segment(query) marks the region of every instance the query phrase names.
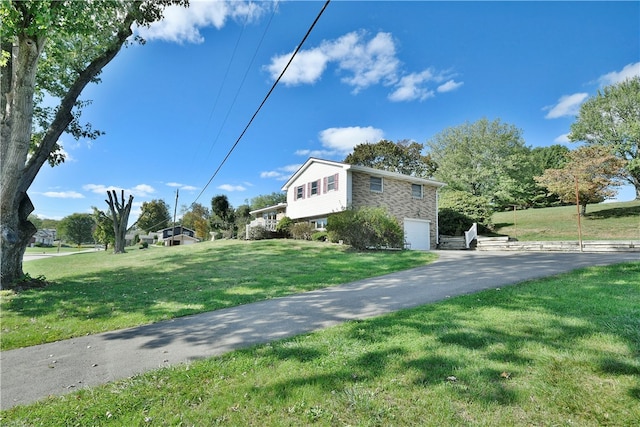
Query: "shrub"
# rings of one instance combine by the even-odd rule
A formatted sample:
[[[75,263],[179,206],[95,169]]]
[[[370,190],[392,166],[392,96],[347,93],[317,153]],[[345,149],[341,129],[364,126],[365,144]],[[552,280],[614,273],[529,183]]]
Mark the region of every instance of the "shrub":
[[[146,242],[142,242],[139,247],[141,249],[147,249],[149,245],[148,246],[148,242],[144,241]]]
[[[250,228],[249,235],[249,239],[254,240],[261,240],[268,239],[272,237],[272,233],[263,226],[257,225],[259,226],[252,227]]]
[[[314,241],[327,241],[328,239],[328,233],[325,231],[319,231],[321,232],[316,232],[312,234],[311,239]]]
[[[296,223],[292,225],[291,230],[291,235],[294,239],[303,240],[311,240],[311,236],[312,236],[315,230],[314,226],[307,222],[299,222],[301,223]]]
[[[276,228],[276,232],[284,237],[290,237],[291,235],[291,229],[294,224],[293,220],[291,218],[287,217],[283,217],[277,224]]]
[[[330,239],[335,242],[342,240],[347,244],[359,250],[370,248],[402,248],[404,243],[404,233],[400,224],[396,218],[392,216],[383,208],[361,208],[357,210],[347,210],[333,214],[328,217],[327,229]]]
[[[440,235],[458,236],[462,236],[466,230],[467,230],[473,225],[474,221],[473,219],[451,208],[439,209],[438,218],[438,230]]]

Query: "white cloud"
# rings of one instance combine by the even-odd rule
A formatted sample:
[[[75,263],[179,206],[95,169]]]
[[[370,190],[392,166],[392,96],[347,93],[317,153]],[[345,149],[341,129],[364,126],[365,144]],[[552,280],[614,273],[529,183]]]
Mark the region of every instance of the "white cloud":
[[[169,6],[164,10],[164,19],[153,23],[148,27],[138,27],[134,31],[147,40],[161,40],[180,43],[202,43],[204,39],[199,29],[208,27],[222,28],[229,18],[244,22],[245,20],[252,21],[258,18],[268,9],[276,6],[268,2],[222,1],[191,1],[189,7]]]
[[[166,183],[167,186],[177,188],[181,190],[188,191],[193,191],[197,190],[197,187],[189,185],[187,185],[175,182]]]
[[[588,97],[588,93],[577,93],[575,94],[562,96],[554,106],[548,106],[542,109],[545,110],[550,110],[544,118],[551,119],[568,116],[574,116],[578,114],[580,106],[584,100]]]
[[[337,153],[333,150],[317,150],[303,149],[299,149],[301,150],[296,150],[295,155],[306,157],[322,158],[334,156]]]
[[[400,101],[425,100],[435,95],[434,90],[427,87],[427,83],[434,82],[439,83],[452,77],[430,69],[415,73],[402,73],[400,69],[402,64],[396,53],[396,43],[390,33],[379,32],[371,38],[365,31],[354,31],[335,39],[322,41],[319,46],[304,50],[300,50],[281,79],[282,83],[291,86],[317,83],[330,64],[334,63],[342,76],[341,81],[352,87],[354,94],[373,85],[396,86],[388,98],[392,101]],[[293,51],[285,54],[273,56],[269,65],[264,67],[274,81],[278,77],[292,56]],[[463,83],[450,80],[436,89],[443,93],[459,88]]]
[[[449,80],[445,83],[439,86],[438,85],[437,91],[440,93],[444,93],[456,90],[457,89],[465,83],[463,82],[457,82],[452,79],[450,80]]]
[[[267,171],[261,172],[260,177],[263,178],[270,178],[275,179],[280,181],[284,181],[288,180],[291,175],[299,169],[303,165],[299,164],[292,164],[288,165],[275,169],[277,170]]]
[[[434,92],[426,87],[426,83],[434,80],[435,78],[431,70],[425,70],[420,73],[413,73],[402,77],[396,86],[396,90],[389,95],[389,100],[396,102],[417,100],[421,101],[434,96]]]
[[[152,186],[145,184],[141,184],[137,185],[132,188],[128,189],[112,186],[107,186],[100,184],[88,184],[83,186],[83,189],[98,194],[104,194],[113,190],[117,193],[123,190],[127,193],[131,194],[138,197],[147,197],[156,192]]]
[[[626,65],[622,70],[618,72],[614,71],[606,74],[598,78],[599,83],[604,86],[620,83],[626,80],[631,78],[640,76],[640,62],[637,62]]]
[[[74,199],[79,199],[84,198],[84,195],[75,191],[64,191],[60,192],[51,191],[42,193],[45,197],[53,198]]]
[[[390,34],[381,32],[369,40],[365,40],[366,34],[362,32],[352,32],[334,40],[324,41],[317,47],[306,50],[300,50],[283,76],[281,82],[287,85],[312,84],[318,81],[326,69],[329,62],[336,62],[339,69],[350,73],[341,80],[353,87],[356,92],[371,85],[380,83],[391,84],[397,80],[396,74],[400,63],[395,54],[395,44]],[[294,52],[272,57],[270,64],[265,67],[274,80],[278,77]]]
[[[568,137],[569,133],[565,133],[567,134],[563,134],[554,139],[554,142],[562,144],[568,144],[570,141]]]
[[[230,192],[241,192],[246,190],[246,188],[240,185],[236,185],[224,184],[217,187],[219,189]]]
[[[383,139],[384,135],[383,130],[370,127],[357,127],[329,128],[320,132],[319,137],[321,142],[324,147],[335,151],[341,154],[346,154],[353,150],[356,145],[369,142],[374,143]]]

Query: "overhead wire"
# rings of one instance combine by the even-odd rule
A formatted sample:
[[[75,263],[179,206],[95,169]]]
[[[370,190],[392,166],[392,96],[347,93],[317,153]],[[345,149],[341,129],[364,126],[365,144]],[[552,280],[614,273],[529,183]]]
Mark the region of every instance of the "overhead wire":
[[[206,190],[233,152],[270,96],[276,87],[295,57],[302,47],[313,29],[328,6],[331,0],[327,0],[311,25],[293,53],[291,57],[274,83],[252,116],[235,142],[229,150],[226,155],[205,186],[195,199],[189,206],[193,206]]]

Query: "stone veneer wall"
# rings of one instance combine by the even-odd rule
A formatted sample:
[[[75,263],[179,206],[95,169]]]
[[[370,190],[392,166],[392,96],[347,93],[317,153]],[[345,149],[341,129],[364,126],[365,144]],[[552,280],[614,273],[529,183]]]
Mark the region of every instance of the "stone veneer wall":
[[[384,207],[393,215],[399,219],[400,223],[404,226],[403,221],[406,218],[430,220],[430,240],[432,249],[436,248],[437,240],[436,231],[437,227],[436,204],[436,187],[423,185],[423,199],[412,198],[411,184],[410,182],[383,177],[383,192],[379,193],[370,191],[370,174],[358,172],[352,172],[352,206],[356,209],[363,206]]]

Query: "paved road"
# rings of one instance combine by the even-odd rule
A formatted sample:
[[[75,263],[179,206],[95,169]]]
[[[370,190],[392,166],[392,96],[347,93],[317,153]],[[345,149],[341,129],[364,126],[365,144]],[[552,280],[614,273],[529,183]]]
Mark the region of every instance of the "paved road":
[[[504,286],[527,280],[555,274],[582,267],[640,260],[639,253],[553,253],[440,251],[440,260],[430,265],[344,285],[144,326],[73,339],[0,353],[0,409],[6,409],[19,404],[26,404],[43,398],[101,384],[160,367],[178,364],[225,353],[237,349],[332,326],[354,319],[365,319],[405,308],[431,303],[453,296]]]
[[[23,262],[34,260],[47,258],[54,257],[71,255],[90,252],[94,252],[102,250],[101,248],[96,248],[94,249],[87,249],[78,251],[53,253],[54,252],[41,252],[43,253],[29,252],[25,253],[23,257]]]

